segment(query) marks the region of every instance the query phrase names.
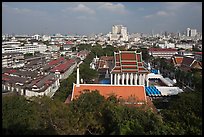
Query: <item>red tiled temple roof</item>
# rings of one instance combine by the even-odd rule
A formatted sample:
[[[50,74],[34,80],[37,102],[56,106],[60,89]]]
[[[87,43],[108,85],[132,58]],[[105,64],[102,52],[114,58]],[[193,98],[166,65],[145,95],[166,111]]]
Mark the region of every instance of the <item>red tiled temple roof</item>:
[[[119,51],[119,53],[114,52],[115,66],[112,70],[112,73],[138,73],[142,72],[146,73],[149,71],[145,68],[144,67],[144,62],[142,60],[142,52],[138,53],[135,51]]]
[[[183,57],[175,57],[176,64],[181,64],[183,60]]]
[[[74,84],[72,93],[72,97],[71,100],[76,99],[81,94],[85,93],[84,90],[95,91],[93,90],[98,90],[100,94],[106,98],[107,98],[112,95],[116,95],[117,98],[122,98],[120,99],[128,100],[131,96],[135,98],[136,100],[137,101],[142,102],[146,102],[146,95],[144,86],[132,85],[133,86],[119,85],[111,85],[93,84],[80,84],[78,88],[76,84]]]

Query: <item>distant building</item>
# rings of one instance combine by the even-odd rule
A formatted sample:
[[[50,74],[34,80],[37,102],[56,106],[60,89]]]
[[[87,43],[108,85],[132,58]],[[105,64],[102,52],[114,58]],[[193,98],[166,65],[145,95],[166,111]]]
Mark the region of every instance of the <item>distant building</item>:
[[[178,67],[182,70],[186,72],[190,71],[189,72],[193,69],[202,70],[202,62],[198,60],[196,60],[196,59],[192,57],[188,57],[179,55],[176,55],[172,57],[172,62],[174,65],[174,66]]]
[[[76,60],[72,59],[68,60],[63,63],[59,65],[58,65],[52,69],[51,68],[50,72],[55,74],[57,78],[61,79],[65,79],[68,78],[68,77],[73,71],[77,64]]]
[[[187,28],[186,32],[186,36],[191,37],[195,37],[197,35],[197,31],[198,30],[194,29]]]
[[[187,28],[186,32],[186,36],[189,37],[190,37],[190,28]]]
[[[190,32],[190,37],[195,37],[197,34],[197,30],[195,29],[191,29]]]
[[[43,96],[45,95],[51,97],[53,96],[59,87],[60,86],[59,79],[54,76],[53,74],[47,75],[42,75],[34,72],[26,71],[21,71],[14,69],[4,69],[2,73],[2,91],[5,92],[14,92],[14,93],[28,97],[37,96]]]
[[[43,44],[40,44],[35,42],[31,44],[31,43],[26,44],[22,45],[20,43],[6,42],[7,43],[3,43],[2,49],[2,53],[9,53],[20,52],[24,54],[28,53],[32,53],[37,52],[43,53],[47,50],[47,46]]]
[[[127,27],[125,27],[121,25],[113,25],[112,29],[112,33],[108,36],[110,36],[110,40],[113,41],[119,40],[124,41],[128,41],[128,36]]]
[[[81,51],[77,53],[77,57],[81,59],[82,60],[84,60],[89,53],[90,52],[86,50],[82,50],[84,51]]]
[[[26,64],[24,63],[25,61],[23,53],[16,52],[14,53],[2,53],[2,67],[11,68],[21,68]]]
[[[167,58],[167,59],[172,57],[173,55],[177,54],[177,49],[167,48],[150,48],[149,51],[149,55],[152,55],[154,57]]]

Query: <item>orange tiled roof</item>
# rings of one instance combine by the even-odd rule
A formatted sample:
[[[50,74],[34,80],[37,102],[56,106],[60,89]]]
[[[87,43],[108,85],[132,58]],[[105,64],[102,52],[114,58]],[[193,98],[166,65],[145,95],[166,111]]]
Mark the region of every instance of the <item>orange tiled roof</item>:
[[[181,64],[183,60],[183,57],[175,57],[176,64]]]
[[[98,90],[100,94],[106,98],[112,95],[116,95],[117,98],[121,98],[125,100],[132,96],[136,98],[137,101],[142,102],[146,102],[146,95],[144,86],[134,85],[112,85],[94,84],[80,84],[80,85],[78,88],[75,83],[74,85],[73,88],[72,97],[71,101],[72,100],[76,98],[81,94],[83,93],[83,90],[88,90],[92,91],[94,90]]]

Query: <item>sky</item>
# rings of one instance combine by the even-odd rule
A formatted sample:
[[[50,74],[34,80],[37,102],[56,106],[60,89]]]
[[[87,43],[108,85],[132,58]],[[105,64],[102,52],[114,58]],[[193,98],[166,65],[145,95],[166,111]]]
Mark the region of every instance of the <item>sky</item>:
[[[188,27],[196,30],[200,32],[202,31],[202,2],[2,2],[2,33],[5,34],[47,34],[51,35],[57,33],[69,35],[74,34],[84,35],[95,34],[101,33],[106,34],[112,31],[112,25],[122,25],[127,27],[129,33],[160,33],[165,31],[170,32],[181,32],[185,31]]]

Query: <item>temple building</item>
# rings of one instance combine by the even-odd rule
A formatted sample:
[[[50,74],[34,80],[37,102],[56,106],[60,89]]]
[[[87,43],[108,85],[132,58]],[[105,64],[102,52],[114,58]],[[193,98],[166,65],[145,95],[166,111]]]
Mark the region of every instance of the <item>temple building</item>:
[[[132,51],[121,51],[117,52],[114,52],[114,61],[115,65],[111,72],[111,85],[140,85],[149,86],[149,84],[147,74],[150,73],[144,66],[144,62],[142,59],[142,52]]]

